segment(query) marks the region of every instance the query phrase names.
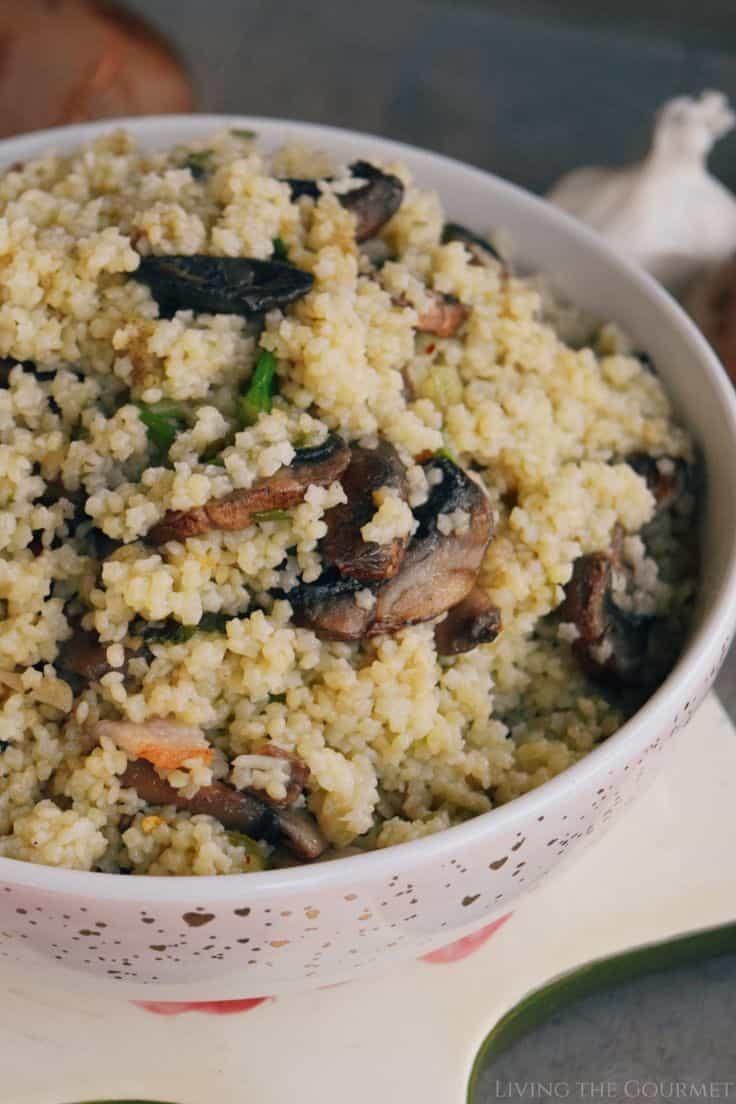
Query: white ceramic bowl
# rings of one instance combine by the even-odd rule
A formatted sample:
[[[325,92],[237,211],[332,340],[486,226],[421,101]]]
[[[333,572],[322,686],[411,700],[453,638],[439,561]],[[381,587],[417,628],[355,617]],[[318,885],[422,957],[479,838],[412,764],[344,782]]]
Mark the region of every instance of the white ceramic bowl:
[[[157,147],[205,136],[222,125],[256,129],[265,148],[293,140],[331,150],[341,160],[375,156],[407,162],[421,186],[439,191],[449,216],[475,228],[500,227],[509,234],[521,264],[545,273],[564,295],[602,318],[617,320],[649,354],[704,452],[707,482],[703,536],[703,574],[699,610],[689,644],[673,673],[640,711],[619,732],[562,775],[513,803],[434,836],[386,850],[315,866],[220,878],[126,877],[68,871],[0,859],[0,955],[29,967],[42,960],[46,976],[88,985],[125,995],[190,1000],[259,996],[323,985],[379,970],[391,961],[424,954],[513,909],[513,901],[592,836],[642,787],[670,736],[687,722],[711,686],[736,624],[736,504],[732,476],[736,447],[736,402],[723,370],[698,332],[671,298],[654,281],[618,257],[592,233],[534,196],[483,172],[443,157],[371,136],[312,125],[249,117],[188,116],[128,120],[123,124],[146,145]],[[107,121],[20,137],[0,144],[2,164],[28,159],[51,147],[65,151],[112,127]]]

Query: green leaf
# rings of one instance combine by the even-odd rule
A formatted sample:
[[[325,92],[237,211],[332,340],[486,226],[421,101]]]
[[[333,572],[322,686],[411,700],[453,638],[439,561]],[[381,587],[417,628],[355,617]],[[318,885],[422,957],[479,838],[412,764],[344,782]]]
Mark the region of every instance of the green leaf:
[[[154,404],[148,404],[141,402],[136,403],[140,417],[146,427],[149,441],[163,453],[167,453],[178,433],[186,425],[185,412],[181,406],[169,400],[163,400]]]
[[[280,237],[273,238],[273,257],[274,259],[286,262],[288,261],[288,253],[287,248],[284,242]]]
[[[194,179],[199,180],[206,176],[211,167],[211,162],[213,155],[213,151],[208,149],[199,151],[195,151],[189,154],[184,163],[184,167],[189,169]]]
[[[205,612],[202,617],[196,628],[199,632],[218,633],[224,633],[228,622],[233,619],[232,615],[227,614],[220,612],[216,613],[212,612]]]
[[[481,1070],[518,1039],[565,1007],[600,990],[652,973],[736,951],[736,922],[655,944],[649,944],[618,955],[594,961],[578,969],[562,975],[525,997],[499,1020],[483,1041],[475,1058],[469,1079],[467,1097],[468,1104],[474,1104]]]
[[[275,521],[282,521],[289,520],[291,515],[287,510],[275,508],[267,510],[254,512],[252,516],[255,520],[260,522]]]
[[[250,837],[242,833],[235,831],[228,831],[226,834],[231,843],[235,846],[241,846],[245,851],[250,871],[263,870],[268,868],[268,860],[266,855],[257,842]]]
[[[230,132],[233,136],[246,140],[254,140],[257,136],[257,132],[251,129],[237,128],[232,128]]]
[[[275,386],[277,361],[275,357],[271,352],[264,350],[260,355],[257,362],[247,390],[240,398],[240,416],[243,426],[250,426],[255,424],[262,413],[269,413],[272,407],[272,398]]]
[[[448,447],[443,447],[435,451],[434,456],[435,459],[444,459],[454,464],[458,464],[457,458]]]
[[[145,626],[140,633],[146,641],[180,644],[189,641],[197,632],[218,633],[225,633],[228,620],[233,619],[233,615],[208,612],[203,614],[199,622],[194,625],[184,625],[172,619],[168,620],[162,624]]]

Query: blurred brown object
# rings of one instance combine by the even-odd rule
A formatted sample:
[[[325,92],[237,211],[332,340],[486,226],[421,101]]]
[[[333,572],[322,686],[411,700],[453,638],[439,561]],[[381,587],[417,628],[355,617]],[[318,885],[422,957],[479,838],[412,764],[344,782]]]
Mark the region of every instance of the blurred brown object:
[[[66,123],[128,115],[181,112],[192,110],[194,99],[189,77],[171,45],[144,21],[116,3],[105,0],[0,0],[0,137]]]
[[[736,384],[736,258],[731,258],[693,285],[685,299],[685,306],[719,357],[732,381]]]

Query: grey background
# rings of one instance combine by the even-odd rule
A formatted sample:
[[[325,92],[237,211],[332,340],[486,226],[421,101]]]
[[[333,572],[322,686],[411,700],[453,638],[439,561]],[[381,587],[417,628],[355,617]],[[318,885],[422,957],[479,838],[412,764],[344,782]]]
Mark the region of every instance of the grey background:
[[[131,0],[129,5],[154,20],[179,48],[193,75],[201,109],[283,116],[353,127],[416,143],[480,165],[533,189],[543,192],[562,172],[584,162],[616,163],[643,154],[655,108],[670,96],[715,87],[736,98],[736,0],[398,0],[299,2],[295,0]],[[727,1099],[736,1100],[736,955],[631,984],[584,1002],[518,1043],[485,1072],[478,1103],[508,1097],[510,1081],[570,1082],[572,1099],[580,1098],[575,1081],[616,1081],[621,1091],[627,1078],[732,1082]],[[736,134],[722,141],[712,161],[715,172],[736,189]],[[736,715],[736,656],[719,682],[719,691]],[[656,1100],[671,1099],[665,1087]]]

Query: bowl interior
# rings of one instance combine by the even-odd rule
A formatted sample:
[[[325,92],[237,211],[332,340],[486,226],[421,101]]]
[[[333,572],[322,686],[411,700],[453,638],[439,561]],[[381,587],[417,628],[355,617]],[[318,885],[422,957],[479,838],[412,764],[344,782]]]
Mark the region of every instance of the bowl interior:
[[[116,125],[125,126],[148,148],[162,148],[177,142],[204,138],[217,129],[233,126],[255,129],[264,148],[271,149],[292,141],[328,149],[340,160],[375,157],[383,161],[400,160],[409,166],[419,186],[439,191],[449,217],[481,232],[497,227],[512,241],[514,257],[526,269],[541,272],[561,295],[599,318],[618,322],[654,362],[680,414],[700,444],[705,462],[707,488],[703,513],[701,591],[695,623],[685,652],[669,679],[636,716],[587,759],[598,756],[627,735],[636,724],[662,722],[666,698],[688,674],[692,683],[697,669],[712,661],[706,654],[710,638],[723,638],[736,621],[736,498],[732,486],[733,459],[736,454],[736,403],[730,383],[709,347],[681,309],[655,281],[616,254],[587,229],[538,198],[483,171],[438,155],[373,136],[315,125],[243,116],[166,116],[69,127],[0,142],[0,165],[26,159],[52,149],[63,153]],[[440,838],[451,833],[457,848],[462,834],[483,831],[482,824],[510,822],[536,800],[537,790],[496,811],[435,836],[400,846],[418,854],[437,848]],[[335,867],[342,867],[347,878],[357,863],[381,862],[380,852],[313,868],[258,874],[256,880],[293,881],[310,874],[318,882],[336,876]],[[89,887],[92,876],[101,891],[101,881],[131,881],[98,874],[79,874],[42,868],[27,880],[59,875]],[[586,766],[585,759],[542,788],[551,795],[565,789]],[[148,878],[146,884],[163,881],[162,894],[172,889],[168,879]],[[196,882],[238,882],[238,877],[200,879]],[[119,886],[111,894],[123,896]]]

